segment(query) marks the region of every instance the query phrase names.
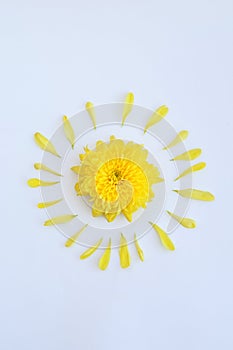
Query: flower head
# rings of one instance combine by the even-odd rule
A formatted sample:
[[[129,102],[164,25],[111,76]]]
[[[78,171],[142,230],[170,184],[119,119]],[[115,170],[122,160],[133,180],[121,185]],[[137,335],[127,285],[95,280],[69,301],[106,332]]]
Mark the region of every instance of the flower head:
[[[81,165],[79,169],[78,181],[75,186],[78,195],[85,196],[89,196],[92,203],[92,212],[93,216],[97,216],[104,215],[109,222],[113,221],[120,213],[124,214],[128,221],[132,221],[132,214],[140,208],[146,208],[147,204],[154,196],[152,189],[152,185],[161,180],[159,177],[159,173],[158,169],[147,161],[148,151],[144,149],[143,145],[140,145],[133,142],[125,142],[111,135],[109,143],[98,141],[94,150],[91,150],[87,147],[84,148],[85,153],[80,155]]]

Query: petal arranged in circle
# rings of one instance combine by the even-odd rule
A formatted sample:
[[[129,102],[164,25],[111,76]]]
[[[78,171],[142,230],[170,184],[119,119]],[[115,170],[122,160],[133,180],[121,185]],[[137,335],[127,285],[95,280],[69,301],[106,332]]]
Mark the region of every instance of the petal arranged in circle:
[[[89,102],[86,103],[85,108],[86,106],[86,111],[87,111],[92,121],[94,127],[96,130],[96,116],[94,107],[93,103],[89,101]]]
[[[109,264],[111,255],[111,239],[110,237],[108,245],[105,250],[103,254],[99,260],[99,261],[98,265],[101,270],[106,270]]]
[[[134,102],[134,94],[131,92],[129,92],[126,96],[123,109],[122,120],[122,127],[124,124],[126,119],[132,110]]]
[[[73,148],[74,148],[75,140],[75,134],[72,126],[67,116],[63,116],[63,120],[64,132],[66,137],[70,143],[72,147]]]
[[[137,252],[139,257],[141,261],[144,261],[144,255],[143,251],[140,246],[137,239],[137,235],[135,234],[134,234],[134,241]]]
[[[32,178],[27,181],[28,186],[33,188],[43,186],[51,186],[59,183],[59,181],[54,182],[44,181],[37,178]]]
[[[128,268],[130,265],[130,256],[128,248],[127,241],[123,234],[121,232],[120,241],[119,253],[120,261],[120,266],[123,268]]]
[[[102,242],[103,238],[101,238],[96,244],[85,251],[80,257],[81,260],[83,260],[87,258],[93,254],[98,248]]]
[[[45,165],[41,163],[35,163],[34,166],[35,169],[38,170],[42,170],[48,172],[57,176],[61,176],[59,177],[64,176],[50,168]]]
[[[144,132],[144,133],[152,126],[159,122],[167,115],[168,111],[168,107],[164,105],[163,105],[156,109],[156,110],[149,119],[145,127]]]
[[[41,149],[54,155],[60,158],[62,157],[57,153],[57,152],[53,144],[44,136],[40,133],[38,132],[34,134],[34,139],[36,143]]]
[[[150,223],[159,236],[161,242],[166,249],[171,250],[175,250],[175,247],[173,243],[169,237],[166,232],[157,225],[150,222]]]
[[[83,226],[80,230],[70,237],[68,239],[65,244],[66,247],[70,247],[76,242],[79,237],[87,227],[89,225],[87,224]]]
[[[37,204],[37,207],[41,209],[49,207],[55,205],[63,200],[63,198],[60,199],[46,202],[41,202]]]
[[[174,181],[176,181],[185,176],[191,173],[202,170],[203,169],[206,167],[206,163],[205,162],[201,162],[199,163],[198,163],[190,167],[183,172],[176,178],[175,179]]]
[[[165,150],[166,150],[175,146],[186,139],[188,136],[188,132],[187,130],[184,130],[180,131],[177,135],[167,146],[162,149]]]
[[[75,218],[77,217],[77,215],[69,214],[64,214],[66,215],[62,215],[60,216],[54,217],[44,222],[44,226],[50,226],[60,224],[64,224],[69,222]]]
[[[207,201],[212,201],[215,199],[214,195],[209,192],[195,189],[189,188],[190,189],[176,190],[172,190],[177,193],[181,196],[185,198],[188,198],[196,200]]]
[[[195,148],[197,149],[192,149],[177,156],[170,160],[172,161],[179,160],[188,161],[193,160],[197,158],[201,155],[202,151],[200,148]]]
[[[181,225],[186,228],[187,228],[191,229],[196,227],[196,223],[193,219],[189,218],[187,218],[181,217],[167,210],[167,213],[173,218]]]

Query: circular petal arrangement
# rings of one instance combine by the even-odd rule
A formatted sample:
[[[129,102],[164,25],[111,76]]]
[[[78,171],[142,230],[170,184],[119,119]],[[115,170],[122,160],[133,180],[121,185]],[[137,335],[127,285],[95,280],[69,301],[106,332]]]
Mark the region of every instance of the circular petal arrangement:
[[[142,144],[130,139],[130,135],[122,137],[112,135],[111,124],[107,128],[109,134],[105,135],[105,139],[97,139],[93,148],[83,144],[84,153],[78,153],[76,161],[72,164],[71,169],[74,179],[74,185],[68,180],[69,193],[73,192],[83,200],[77,206],[77,213],[62,213],[56,216],[52,216],[43,224],[47,226],[68,224],[79,218],[79,211],[85,207],[85,212],[90,212],[95,221],[100,223],[99,231],[101,231],[101,220],[105,219],[105,225],[111,229],[114,222],[125,219],[119,228],[136,223],[133,227],[137,227],[137,220],[146,221],[147,225],[157,233],[163,246],[167,249],[173,251],[175,247],[167,232],[157,224],[158,217],[150,216],[145,220],[142,213],[148,212],[148,204],[153,205],[154,198],[159,199],[157,186],[165,182],[160,170],[150,157],[150,151]],[[113,237],[110,233],[108,238],[100,236],[97,241],[88,244],[88,248],[80,255],[80,259],[86,259],[99,249],[104,250],[99,258],[98,266],[101,270],[105,270],[109,264],[113,245],[112,241]],[[61,183],[54,178],[62,178],[61,172],[53,169],[50,164],[34,163],[35,170],[48,174],[51,179],[30,178],[27,183],[31,187],[40,187],[48,189]],[[139,129],[140,134],[145,140],[155,133],[151,132],[154,126],[161,122],[168,113],[168,108],[163,105],[155,110],[145,122],[144,127]],[[181,198],[207,201],[211,201],[215,198],[211,193],[190,187],[172,190]],[[126,268],[130,266],[130,259],[129,240],[120,229],[118,234],[119,239],[118,248],[121,268]],[[64,156],[60,156],[51,140],[50,140],[37,131],[34,136],[35,141],[38,146],[53,157],[64,159]],[[77,136],[71,120],[63,116],[63,132],[71,147],[72,152],[76,151]],[[186,163],[196,159],[201,155],[201,149],[197,148],[186,151],[185,147],[183,152],[171,158],[172,163]],[[120,121],[115,122],[122,130],[130,113],[132,113],[134,105],[134,97],[133,93],[128,93],[125,100]],[[195,228],[196,224],[194,220],[183,216],[184,210],[179,216],[178,209],[174,212],[167,210],[167,215],[172,221],[189,229]],[[70,247],[75,243],[79,243],[80,236],[85,235],[91,224],[82,219],[83,224],[74,234],[68,234],[65,246]],[[174,135],[172,139],[164,145],[163,150],[168,152],[186,139],[189,134],[185,129]],[[205,162],[200,162],[182,169],[173,181],[177,181],[205,168]],[[92,130],[97,131],[99,126],[98,117],[93,103],[87,101],[86,112],[90,117],[93,125]],[[58,197],[38,203],[38,208],[52,208],[59,205],[64,199],[63,192]],[[139,243],[139,238],[145,232],[134,233],[132,240],[140,260],[144,262],[144,253]],[[114,226],[114,233],[118,229]]]

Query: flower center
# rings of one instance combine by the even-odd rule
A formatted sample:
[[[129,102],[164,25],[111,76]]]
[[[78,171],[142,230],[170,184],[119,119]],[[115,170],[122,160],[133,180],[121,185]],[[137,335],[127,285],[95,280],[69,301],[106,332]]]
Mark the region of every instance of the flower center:
[[[99,168],[95,178],[96,190],[100,197],[101,198],[109,202],[113,202],[117,200],[120,194],[126,198],[127,197],[130,201],[132,194],[133,190],[138,186],[138,188],[148,190],[148,184],[145,175],[137,164],[127,159],[123,158],[115,158],[117,159],[112,159],[106,162]]]
[[[110,183],[112,181],[116,184],[121,180],[122,176],[120,171],[119,170],[115,170],[109,178]]]

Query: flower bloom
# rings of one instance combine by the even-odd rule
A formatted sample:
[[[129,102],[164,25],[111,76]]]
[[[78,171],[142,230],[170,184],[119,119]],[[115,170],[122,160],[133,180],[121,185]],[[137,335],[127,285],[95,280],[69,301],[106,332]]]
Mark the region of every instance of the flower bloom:
[[[132,222],[132,214],[140,208],[146,208],[147,204],[154,196],[152,189],[152,185],[161,181],[158,169],[147,161],[148,151],[144,149],[143,145],[140,145],[133,142],[125,142],[112,136],[109,142],[97,141],[95,150],[91,150],[87,147],[84,148],[85,153],[79,155],[81,164],[78,168],[78,181],[75,186],[77,194],[82,196],[89,197],[91,203],[93,216],[97,216],[104,215],[107,220],[111,222],[122,212],[128,221]]]

